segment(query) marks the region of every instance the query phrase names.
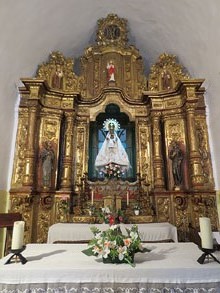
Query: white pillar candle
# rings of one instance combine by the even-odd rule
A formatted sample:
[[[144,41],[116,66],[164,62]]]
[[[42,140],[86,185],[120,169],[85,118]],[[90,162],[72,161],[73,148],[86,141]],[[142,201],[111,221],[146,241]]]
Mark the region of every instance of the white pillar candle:
[[[127,191],[127,207],[129,204],[129,191]]]
[[[91,196],[91,203],[93,206],[94,200],[94,191],[92,189]]]
[[[20,249],[23,247],[24,233],[24,225],[25,225],[24,221],[16,221],[13,226],[12,241],[11,249],[13,250]]]
[[[199,218],[200,229],[201,245],[202,248],[211,249],[213,249],[213,239],[211,225],[210,218],[204,217],[200,217],[202,218]]]

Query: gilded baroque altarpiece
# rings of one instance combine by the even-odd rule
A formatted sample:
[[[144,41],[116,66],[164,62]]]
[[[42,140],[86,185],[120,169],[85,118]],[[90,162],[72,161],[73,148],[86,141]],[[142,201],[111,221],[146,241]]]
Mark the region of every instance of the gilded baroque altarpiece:
[[[169,222],[177,226],[180,239],[186,237],[189,223],[198,228],[199,216],[209,216],[214,229],[217,225],[217,212],[211,160],[205,111],[203,79],[193,79],[178,62],[175,56],[164,53],[160,55],[156,63],[152,66],[148,75],[144,73],[144,66],[142,57],[136,47],[128,44],[127,31],[127,21],[111,13],[105,18],[99,20],[98,25],[96,43],[86,48],[80,60],[81,69],[79,75],[74,72],[75,61],[59,52],[52,52],[47,62],[39,66],[35,77],[21,79],[24,85],[20,90],[20,98],[19,115],[14,163],[10,194],[12,204],[11,211],[22,213],[26,226],[26,242],[46,242],[49,226],[57,222],[94,222],[98,221],[91,210],[91,199],[95,209],[106,205],[113,205],[124,210],[128,221],[133,223],[148,222]],[[133,180],[94,180],[89,174],[91,151],[91,124],[96,125],[98,115],[105,115],[108,105],[113,105],[126,120],[133,125],[134,140],[131,147],[134,159],[132,168],[136,171]],[[141,208],[140,216],[133,216],[132,205],[138,203]],[[115,75],[110,78],[108,66],[113,66],[111,73]]]

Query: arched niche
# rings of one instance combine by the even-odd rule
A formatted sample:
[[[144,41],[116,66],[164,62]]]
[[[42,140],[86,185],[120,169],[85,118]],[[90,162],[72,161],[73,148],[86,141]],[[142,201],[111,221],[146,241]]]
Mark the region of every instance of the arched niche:
[[[135,123],[131,121],[126,113],[122,112],[119,106],[115,103],[110,103],[105,107],[105,111],[98,114],[96,117],[95,121],[90,121],[89,134],[89,149],[88,172],[88,178],[92,181],[101,180],[105,179],[103,173],[98,171],[95,167],[95,160],[105,139],[107,132],[103,127],[104,120],[112,118],[116,120],[120,124],[120,128],[117,132],[118,136],[122,143],[128,155],[129,161],[131,166],[129,170],[124,172],[122,180],[127,180],[131,182],[136,181],[136,154],[135,131]]]

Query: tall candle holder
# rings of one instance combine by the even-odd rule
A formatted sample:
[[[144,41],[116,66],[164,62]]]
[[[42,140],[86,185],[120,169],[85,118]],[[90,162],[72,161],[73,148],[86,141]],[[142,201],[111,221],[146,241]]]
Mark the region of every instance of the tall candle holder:
[[[220,264],[220,262],[213,254],[216,250],[215,248],[211,249],[203,248],[199,246],[199,249],[204,253],[198,258],[197,262],[201,264],[205,264],[204,263],[207,258],[209,260],[211,258],[215,261]]]
[[[11,263],[13,258],[15,258],[15,262],[17,262],[18,258],[22,264],[24,264],[28,261],[27,260],[21,253],[25,250],[26,246],[21,247],[23,248],[15,249],[11,249],[9,250],[12,255],[6,262],[5,265],[9,264]]]

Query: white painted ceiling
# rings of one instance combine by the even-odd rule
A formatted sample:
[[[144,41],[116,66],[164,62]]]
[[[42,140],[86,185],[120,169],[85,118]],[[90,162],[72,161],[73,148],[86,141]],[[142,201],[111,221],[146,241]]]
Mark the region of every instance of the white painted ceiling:
[[[83,54],[83,50],[90,44],[94,43],[98,19],[106,17],[110,12],[128,20],[130,43],[136,45],[144,59],[147,73],[160,54],[164,52],[176,55],[179,61],[188,71],[192,78],[205,78],[207,114],[210,131],[210,139],[216,188],[220,190],[220,175],[219,171],[220,161],[219,151],[220,147],[220,113],[219,108],[220,100],[220,0],[214,0],[30,0],[0,0],[0,56],[1,60],[0,79],[0,179],[0,190],[9,189],[13,157],[17,119],[16,119],[19,102],[17,87],[21,77],[34,77],[38,64],[47,61],[51,51],[60,51],[67,57],[79,58]]]

